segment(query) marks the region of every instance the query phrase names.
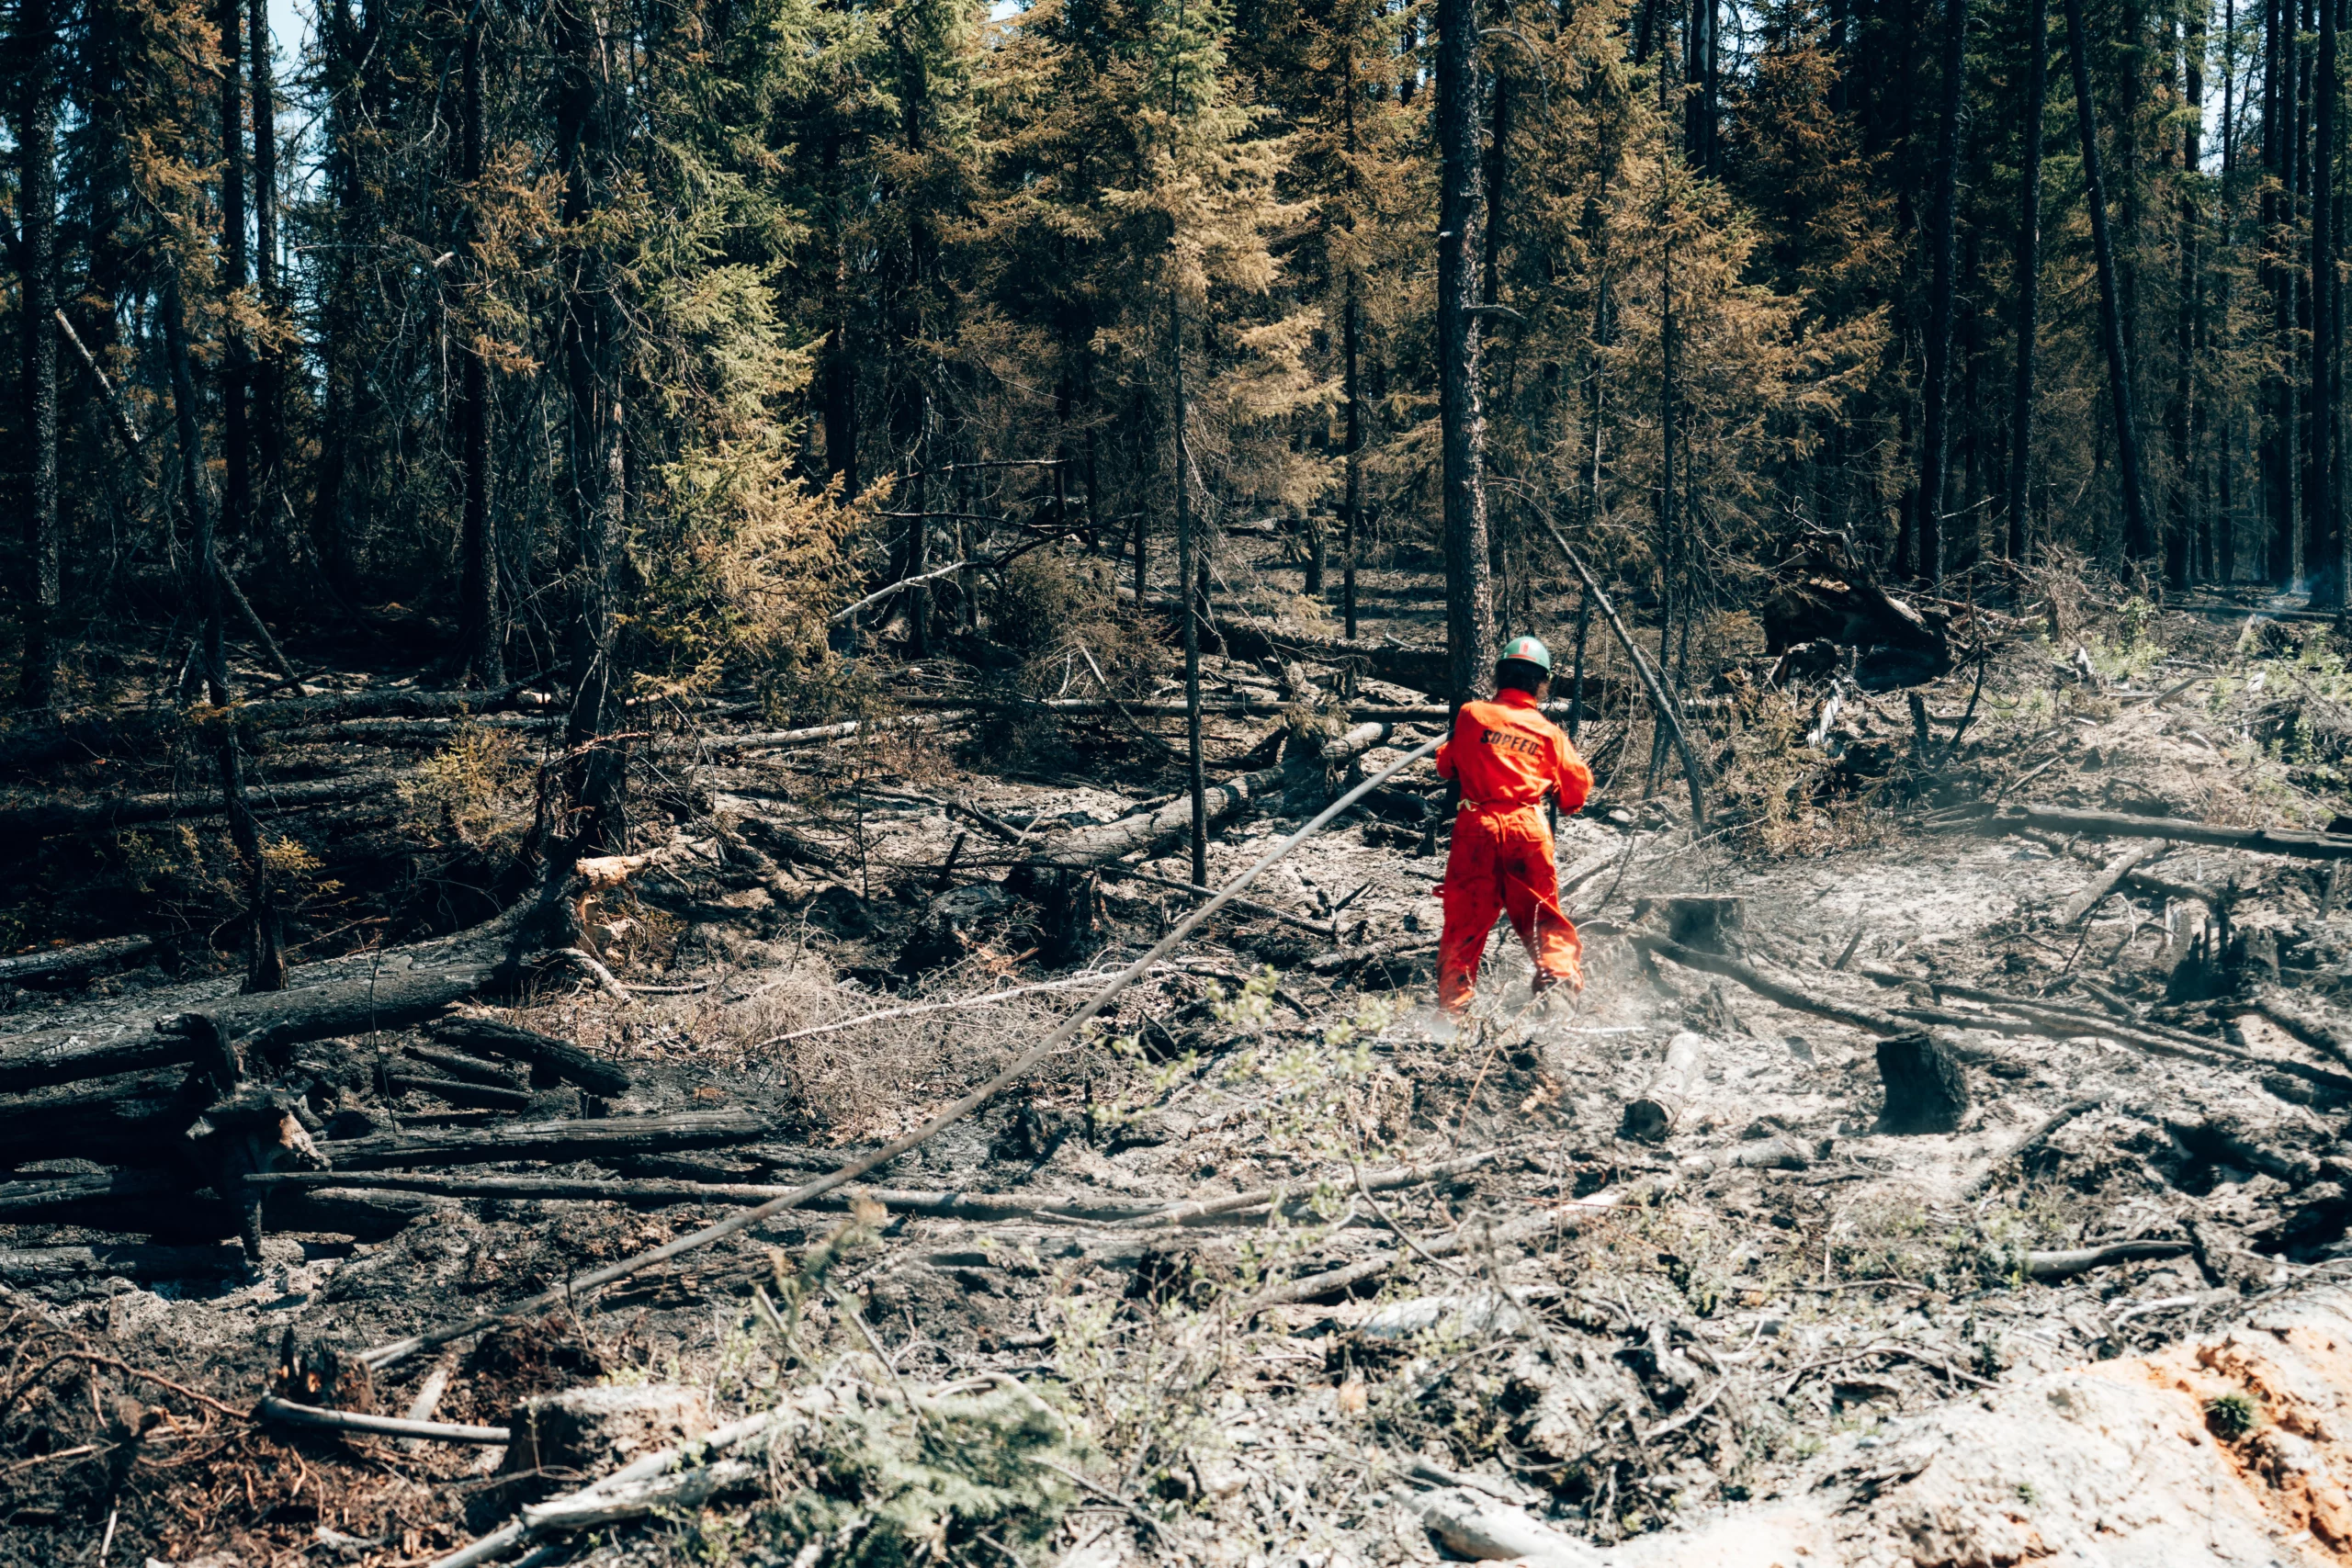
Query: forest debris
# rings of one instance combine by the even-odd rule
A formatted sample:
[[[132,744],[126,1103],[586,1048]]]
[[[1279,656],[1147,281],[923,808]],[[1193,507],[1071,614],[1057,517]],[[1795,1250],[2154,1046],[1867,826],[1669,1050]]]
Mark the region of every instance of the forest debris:
[[[1190,835],[1192,818],[1190,799],[1180,797],[1148,817],[1135,817],[1089,828],[1077,829],[1044,840],[1035,852],[1035,865],[1055,869],[1090,869],[1136,854],[1147,858],[1164,852]],[[1254,801],[1279,788],[1284,776],[1280,767],[1251,773],[1207,788],[1204,798],[1207,822],[1214,827],[1238,816]]]
[[[499,1089],[514,1089],[520,1086],[511,1071],[496,1063],[467,1053],[407,1043],[401,1047],[403,1055],[441,1069],[444,1075],[473,1083]]]
[[[1418,747],[1336,801],[1260,857],[1215,897],[1195,909],[1149,950],[1114,977],[1069,1019],[983,1084],[933,1116],[922,1126],[858,1157],[786,1197],[773,1199],[646,1252],[589,1272],[503,1310],[377,1347],[368,1354],[370,1366],[380,1370],[421,1352],[468,1337],[512,1316],[532,1313],[725,1237],[847,1183],[925,1142],[974,1111],[1069,1043],[1112,999],[1173,951],[1221,908],[1227,896],[1238,896],[1261,874],[1319,832],[1358,799],[1437,749],[1433,739]]]
[[[451,1105],[475,1107],[513,1111],[528,1110],[533,1099],[529,1093],[511,1087],[502,1087],[450,1077],[419,1073],[386,1073],[383,1079],[387,1091],[395,1095],[411,1090],[430,1094]]]
[[[94,1175],[20,1179],[0,1184],[0,1219],[15,1224],[105,1200],[144,1201],[186,1190],[186,1178],[158,1169],[119,1169]]]
[[[514,1436],[500,1469],[506,1473],[548,1471],[594,1472],[618,1468],[653,1452],[691,1442],[710,1430],[708,1402],[703,1391],[672,1382],[582,1387],[527,1397],[515,1405],[508,1420]]]
[[[674,1203],[761,1201],[787,1195],[796,1190],[786,1185],[649,1179],[531,1176],[458,1176],[331,1170],[268,1173],[247,1179],[247,1185],[261,1190],[345,1189],[410,1191],[453,1197],[556,1201]],[[809,1200],[800,1206],[820,1211],[843,1211],[861,1201],[876,1202],[892,1213],[979,1220],[1032,1218],[1105,1223],[1155,1219],[1162,1211],[1148,1205],[1111,1203],[1048,1195],[1031,1197],[956,1191],[917,1191],[890,1189],[854,1189]]]
[[[978,716],[975,711],[967,707],[941,713],[895,716],[870,720],[853,720],[788,730],[711,735],[697,738],[694,744],[698,750],[712,752],[787,750],[878,735],[929,731],[966,723]]]
[[[1236,897],[1228,902],[1231,907],[1305,931],[1329,941],[1339,941],[1335,921],[1319,921],[1262,903]],[[1216,890],[1163,877],[1131,867],[1113,864],[1102,867],[1102,874],[1115,880],[1135,880],[1182,892],[1200,897],[1214,897]]]
[[[1157,1209],[1124,1223],[1131,1227],[1181,1224],[1278,1203],[1312,1194],[1320,1183],[1299,1181],[1253,1190],[1213,1199],[1202,1199]],[[1523,1145],[1510,1144],[1488,1148],[1444,1161],[1358,1174],[1351,1184],[1373,1192],[1398,1190],[1467,1174],[1522,1150]]]
[[[1894,1014],[1815,995],[1784,980],[1777,979],[1741,959],[1685,947],[1664,937],[1635,933],[1627,939],[1635,948],[1667,958],[1685,967],[1710,972],[1733,979],[1777,1005],[1848,1023],[1876,1035],[1898,1035],[1913,1032],[1911,1024]]]
[[[2032,1251],[2026,1254],[2023,1271],[2028,1278],[2047,1282],[2124,1262],[2163,1259],[2186,1255],[2193,1249],[2190,1241],[2166,1239],[2125,1241],[2080,1248],[2049,1251]]]
[[[212,790],[195,794],[163,793],[114,797],[84,803],[54,801],[0,808],[0,840],[19,844],[72,832],[114,829],[145,823],[201,818],[221,815],[227,808],[222,793]],[[254,812],[282,812],[344,804],[393,792],[401,780],[392,773],[373,773],[339,778],[250,786],[248,798]]]
[[[1464,1489],[1438,1492],[1422,1505],[1420,1519],[1432,1540],[1457,1557],[1478,1561],[1520,1561],[1537,1568],[1599,1568],[1607,1561],[1583,1541],[1541,1524],[1521,1507]]]
[[[359,1435],[485,1446],[508,1445],[512,1437],[509,1427],[445,1423],[368,1414],[300,1404],[273,1395],[264,1395],[254,1412],[256,1418],[266,1423]]]
[[[1955,1131],[1971,1105],[1964,1074],[1948,1048],[1924,1031],[1878,1040],[1876,1059],[1886,1098],[1877,1130],[1891,1134],[1944,1134]]]
[[[1706,1042],[1702,1036],[1686,1031],[1671,1037],[1662,1062],[1642,1094],[1625,1102],[1618,1135],[1650,1144],[1664,1143],[1674,1132],[1702,1078]]]
[[[459,1016],[436,1020],[429,1031],[435,1040],[459,1046],[479,1055],[529,1063],[535,1081],[569,1081],[597,1095],[615,1097],[629,1092],[633,1080],[626,1069],[568,1043],[526,1028],[488,1018]]]
[[[566,1161],[669,1150],[718,1147],[756,1140],[769,1129],[765,1120],[753,1112],[734,1111],[708,1111],[648,1115],[602,1117],[429,1132],[395,1133],[322,1143],[319,1147],[339,1171],[487,1163],[520,1159]]]
[[[995,1004],[1028,995],[1084,987],[1109,979],[1114,971],[1091,971],[1052,980],[969,995],[964,997],[881,1010],[820,1024],[812,1025],[758,1042],[756,1048],[765,1048],[816,1035],[880,1021]]]
[[[2313,1006],[2305,1004],[2275,988],[2265,988],[2256,994],[2254,1004],[2256,1010],[2302,1042],[2324,1051],[2343,1062],[2352,1065],[2352,1032],[2331,1022]]]
[[[2112,859],[2086,886],[2069,899],[2058,914],[2056,923],[2061,930],[2070,928],[2086,919],[2132,873],[2167,846],[2152,841],[2132,845]]]
[[[695,1440],[644,1455],[586,1486],[544,1504],[529,1506],[511,1523],[435,1562],[430,1568],[467,1568],[497,1559],[537,1535],[639,1517],[664,1504],[687,1506],[756,1474],[750,1464],[724,1460],[701,1469],[684,1469],[695,1460],[721,1454],[765,1435],[803,1413],[792,1402],[723,1426]]]
[[[2099,1108],[2099,1100],[2079,1098],[2065,1104],[2041,1121],[2000,1153],[1986,1159],[1962,1185],[1960,1195],[1972,1200],[1989,1189],[2001,1171],[2012,1163],[2030,1158],[2061,1128],[2082,1115]]]
[[[1625,1201],[1623,1191],[1611,1190],[1498,1225],[1482,1221],[1466,1224],[1449,1235],[1414,1244],[1408,1249],[1385,1252],[1344,1266],[1293,1279],[1264,1288],[1241,1307],[1243,1316],[1253,1315],[1269,1307],[1315,1300],[1346,1292],[1375,1280],[1414,1258],[1442,1258],[1478,1249],[1526,1245],[1575,1231]]]

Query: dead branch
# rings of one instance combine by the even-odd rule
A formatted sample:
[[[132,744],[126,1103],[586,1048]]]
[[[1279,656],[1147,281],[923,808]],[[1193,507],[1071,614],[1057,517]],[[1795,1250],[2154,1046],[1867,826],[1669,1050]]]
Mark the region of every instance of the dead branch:
[[[503,1446],[509,1442],[513,1435],[509,1427],[453,1424],[401,1418],[301,1404],[272,1395],[265,1395],[254,1410],[255,1418],[266,1423],[363,1435],[484,1446]]]

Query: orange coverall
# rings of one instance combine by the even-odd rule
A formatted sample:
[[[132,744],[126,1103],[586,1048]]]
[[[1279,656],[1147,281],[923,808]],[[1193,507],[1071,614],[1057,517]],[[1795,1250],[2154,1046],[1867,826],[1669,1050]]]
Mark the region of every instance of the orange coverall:
[[[1546,794],[1556,794],[1561,809],[1573,813],[1588,799],[1593,777],[1562,730],[1543,717],[1532,694],[1506,687],[1492,701],[1464,704],[1452,737],[1435,754],[1439,774],[1460,783],[1462,795],[1442,890],[1444,910],[1439,967],[1440,1000],[1451,1011],[1468,1008],[1488,936],[1499,912],[1505,911],[1535,963],[1537,990],[1564,981],[1583,987],[1578,933],[1559,908],[1553,840],[1540,807]]]

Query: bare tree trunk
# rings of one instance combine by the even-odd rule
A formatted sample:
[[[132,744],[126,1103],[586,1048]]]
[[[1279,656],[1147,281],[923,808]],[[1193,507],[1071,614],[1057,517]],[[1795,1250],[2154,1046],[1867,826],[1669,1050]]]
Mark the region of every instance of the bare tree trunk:
[[[2112,235],[2110,231],[2087,58],[2087,42],[2082,0],[2065,0],[2072,73],[2074,77],[2095,254],[2101,296],[2100,321],[2109,370],[2124,515],[2124,548],[2130,558],[2143,559],[2153,554],[2154,543],[2148,526],[2142,487],[2142,472]]]
[[[1359,376],[1360,329],[1356,278],[1351,272],[1347,282],[1342,321],[1345,413],[1345,509],[1343,522],[1342,605],[1346,638],[1352,640],[1358,637],[1357,567],[1363,500],[1362,425],[1362,392]]]
[[[277,178],[273,39],[268,22],[267,0],[248,0],[253,150],[253,202],[254,223],[254,275],[258,298],[266,310],[275,310],[279,304],[277,272]],[[284,484],[285,437],[283,355],[275,345],[266,345],[259,352],[252,385],[259,481],[264,487]]]
[[[2048,0],[2030,0],[2026,45],[2027,101],[2016,276],[2017,314],[2016,362],[2011,422],[2011,458],[2008,487],[2007,557],[2013,564],[2024,563],[2030,547],[2032,433],[2039,290],[2041,173],[2046,100],[2048,41]]]
[[[916,514],[908,521],[910,532],[906,558],[906,578],[918,578],[929,570],[929,524],[933,409],[931,397],[927,389],[920,393],[920,433],[916,446],[917,469],[910,510]],[[930,654],[930,599],[928,583],[919,583],[907,591],[910,654],[919,660]],[[1057,462],[1053,470],[1057,491],[1056,527],[1066,526],[1062,505],[1063,468]]]
[[[17,438],[24,453],[22,615],[25,636],[18,696],[27,707],[46,707],[56,702],[56,646],[62,594],[57,364],[57,200],[55,130],[59,67],[55,20],[50,0],[22,0],[17,20],[19,106],[17,114],[19,320],[22,335],[20,424]]]
[[[2338,607],[2345,602],[2340,465],[2337,451],[2336,324],[2335,220],[2333,182],[2339,98],[2337,0],[2319,0],[2318,53],[2312,78],[2315,125],[2311,152],[2311,331],[2307,473],[2304,489],[2304,571],[2313,606]]]
[[[1191,810],[1190,840],[1192,879],[1195,885],[1206,885],[1208,818],[1204,759],[1199,622],[1203,609],[1193,566],[1196,549],[1190,500],[1190,456],[1187,438],[1189,410],[1185,387],[1182,309],[1172,279],[1169,296],[1170,353],[1173,391],[1173,438],[1176,553],[1185,685],[1188,783]]]
[[[216,710],[226,710],[231,700],[225,653],[223,586],[209,502],[201,481],[202,457],[177,269],[175,262],[164,301],[164,326],[179,453],[182,503],[190,527],[194,595],[200,621],[199,659],[210,705]],[[249,924],[247,992],[282,990],[285,976],[281,932],[258,826],[244,795],[241,755],[233,719],[224,711],[208,718],[232,841],[247,874]]]
[[[498,541],[492,513],[492,440],[488,366],[474,337],[473,322],[461,313],[459,434],[463,492],[461,540],[460,637],[469,681],[487,688],[504,684],[503,630],[498,613],[499,583]],[[482,54],[486,14],[479,8],[468,17],[460,51],[460,177],[469,186],[461,226],[461,273],[480,287],[486,284],[479,254],[468,254],[480,243],[479,222],[474,210],[485,168],[484,89]]]
[[[1717,172],[1716,141],[1719,83],[1716,43],[1719,21],[1716,0],[1691,0],[1687,33],[1685,73],[1687,91],[1685,112],[1685,158],[1691,168],[1708,175]]]
[[[1950,441],[1948,401],[1956,280],[1957,192],[1961,120],[1965,78],[1968,0],[1946,0],[1943,98],[1931,240],[1933,250],[1929,322],[1926,346],[1917,538],[1919,575],[1932,585],[1941,583],[1944,563],[1942,527]]]
[[[1478,197],[1474,67],[1476,19],[1474,0],[1439,0],[1437,14],[1436,118],[1441,169],[1437,315],[1444,556],[1446,568],[1449,679],[1453,702],[1467,700],[1481,692],[1494,660],[1491,562],[1483,472],[1484,423],[1478,376],[1478,332],[1472,308],[1473,276],[1468,247]]]
[[[2272,301],[2273,356],[2268,368],[2269,416],[2262,445],[2264,502],[2268,523],[2268,576],[2282,589],[2296,578],[2298,546],[2294,445],[2299,402],[2293,364],[2296,321],[2293,271],[2279,235],[2294,224],[2298,159],[2297,27],[2292,0],[2269,0],[2265,21],[2268,45],[2266,54],[2264,156],[2273,178],[2264,190],[2264,246]]]
[[[2201,409],[2196,395],[2199,335],[2200,214],[2192,191],[2201,155],[2204,27],[2200,15],[2193,11],[2182,23],[2180,65],[2185,116],[2180,147],[2183,191],[2178,216],[2176,305],[2176,383],[2167,423],[2174,461],[2165,552],[2165,579],[2171,588],[2186,589],[2195,574],[2199,508],[2193,504],[2194,439],[2201,424]]]
[[[249,280],[245,238],[246,209],[242,14],[243,0],[220,0],[219,17],[221,53],[227,64],[220,78],[220,133],[221,156],[220,285],[224,305],[232,310]],[[252,510],[252,451],[247,403],[250,377],[250,345],[231,315],[223,325],[223,366],[220,382],[225,479],[221,519],[222,531],[232,538],[243,538],[249,531]]]
[[[569,256],[562,331],[569,406],[565,499],[571,526],[574,592],[568,650],[574,692],[566,736],[572,761],[568,790],[580,817],[573,840],[579,853],[595,852],[618,841],[625,760],[606,740],[615,698],[611,557],[625,520],[626,481],[624,409],[616,359],[615,279],[605,256],[594,243]],[[603,83],[608,79],[598,17],[589,9],[596,0],[563,0],[556,18],[560,83],[556,129],[560,164],[566,177],[562,214],[568,226],[582,223],[601,202],[610,110],[603,100]]]

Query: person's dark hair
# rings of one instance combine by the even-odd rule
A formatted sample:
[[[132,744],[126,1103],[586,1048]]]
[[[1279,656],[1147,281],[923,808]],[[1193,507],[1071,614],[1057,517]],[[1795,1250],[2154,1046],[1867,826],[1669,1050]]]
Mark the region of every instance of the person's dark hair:
[[[1494,672],[1498,688],[1518,690],[1532,695],[1536,694],[1542,682],[1548,678],[1547,672],[1532,661],[1514,659],[1498,660]]]

